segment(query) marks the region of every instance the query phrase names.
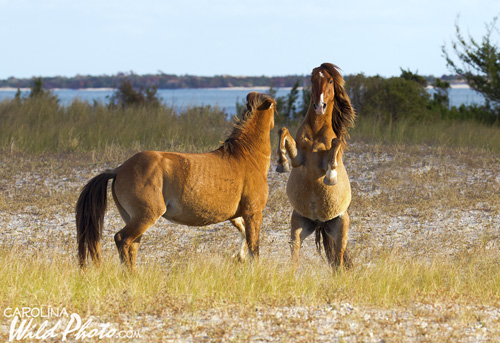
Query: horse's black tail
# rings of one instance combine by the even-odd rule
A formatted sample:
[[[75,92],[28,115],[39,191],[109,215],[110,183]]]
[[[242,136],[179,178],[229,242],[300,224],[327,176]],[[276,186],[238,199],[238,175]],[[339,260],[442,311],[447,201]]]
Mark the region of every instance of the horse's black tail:
[[[328,264],[332,267],[340,265],[340,261],[335,254],[335,243],[334,239],[327,234],[325,230],[324,226],[320,225],[315,229],[316,237],[316,246],[319,254],[321,255],[321,242],[322,240]],[[343,257],[343,266],[348,269],[352,267],[352,261],[349,252],[346,246]]]
[[[87,257],[89,254],[91,258],[98,266],[100,263],[100,240],[102,233],[107,202],[107,186],[108,180],[116,177],[116,170],[108,170],[93,178],[85,185],[80,195],[76,204],[76,224],[77,232],[78,254],[79,263],[81,267],[85,266]]]

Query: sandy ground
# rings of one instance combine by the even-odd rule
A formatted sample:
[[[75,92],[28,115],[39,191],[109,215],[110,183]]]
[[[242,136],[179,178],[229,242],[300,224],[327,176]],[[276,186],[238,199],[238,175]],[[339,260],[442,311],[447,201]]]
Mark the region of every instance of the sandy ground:
[[[370,247],[398,248],[417,258],[435,258],[457,254],[463,249],[469,249],[485,241],[485,249],[499,249],[500,221],[500,157],[483,152],[458,151],[427,147],[385,147],[354,143],[344,157],[353,188],[353,201],[350,208],[351,224],[349,246],[362,242],[369,248],[363,253],[370,254]],[[161,315],[139,315],[133,318],[125,317],[120,325],[139,331],[142,337],[123,341],[205,342],[218,341],[281,342],[435,342],[500,342],[500,308],[489,305],[444,303],[426,304],[416,302],[406,308],[374,308],[341,303],[332,303],[316,307],[260,307],[244,304],[188,313],[167,308]],[[90,163],[87,168],[81,160],[77,165],[65,164],[64,157],[46,162],[42,156],[35,163],[30,156],[14,158],[22,172],[14,172],[11,157],[0,157],[2,176],[0,180],[0,204],[5,210],[0,212],[0,244],[4,247],[16,245],[35,252],[45,247],[64,254],[73,254],[75,235],[73,204],[47,201],[44,206],[30,198],[30,193],[43,194],[49,199],[51,192],[64,192],[75,199],[79,189],[91,177],[110,165]],[[213,252],[236,251],[239,235],[229,222],[200,228],[175,225],[162,219],[144,235],[137,264],[153,260],[168,264],[169,256],[194,245],[200,251]],[[273,164],[269,174],[270,196],[264,215],[261,237],[261,256],[283,264],[289,260],[289,218],[291,211],[286,201],[285,187],[288,175],[275,173]],[[112,235],[123,225],[116,210],[112,204],[107,212],[103,244],[103,250],[115,251]],[[319,260],[312,237],[306,241],[302,250],[302,263]],[[0,314],[0,337],[7,337],[9,322]]]

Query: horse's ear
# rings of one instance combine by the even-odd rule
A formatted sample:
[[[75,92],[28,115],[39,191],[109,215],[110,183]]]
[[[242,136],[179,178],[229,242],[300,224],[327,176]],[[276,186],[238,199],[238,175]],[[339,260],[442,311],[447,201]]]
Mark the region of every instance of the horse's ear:
[[[273,98],[269,97],[270,98],[266,98],[259,107],[258,109],[261,110],[267,110],[273,108],[275,108],[275,101]]]
[[[275,100],[270,96],[264,93],[250,92],[247,96],[247,107],[249,111],[253,108],[257,108],[256,109],[261,111],[263,110],[267,110],[273,107],[275,107]]]
[[[251,103],[253,102],[255,98],[259,93],[255,92],[249,92],[246,97],[247,103]]]

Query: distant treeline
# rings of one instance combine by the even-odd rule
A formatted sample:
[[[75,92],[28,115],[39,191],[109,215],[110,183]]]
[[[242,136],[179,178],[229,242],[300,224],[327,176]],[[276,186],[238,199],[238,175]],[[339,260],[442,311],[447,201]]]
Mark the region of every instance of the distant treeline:
[[[293,87],[298,80],[300,86],[306,86],[309,82],[309,75],[299,75],[277,76],[270,77],[266,76],[235,76],[225,75],[213,76],[175,75],[162,73],[153,75],[154,74],[139,75],[132,72],[130,73],[119,73],[115,75],[89,76],[91,75],[78,75],[74,77],[64,77],[60,76],[52,77],[43,77],[43,84],[46,89],[61,88],[72,89],[95,88],[117,88],[126,77],[136,88],[156,87],[159,89],[202,88],[243,87],[274,87],[272,88]],[[11,77],[5,80],[0,80],[0,87],[25,88],[30,88],[33,84],[33,78],[19,78]],[[454,76],[442,76],[441,79],[450,81],[457,78]],[[435,78],[430,76],[426,78],[430,84]],[[346,75],[346,80],[350,77]]]
[[[210,77],[206,76],[159,74],[151,75],[153,74],[140,75],[133,73],[120,73],[111,76],[105,75],[100,76],[80,75],[73,77],[64,77],[60,76],[52,77],[43,77],[43,83],[44,87],[49,89],[56,88],[77,89],[88,88],[117,88],[124,78],[128,79],[134,87],[141,88],[151,87],[155,86],[159,89],[202,88],[241,87],[292,87],[298,79],[304,84],[308,81],[309,76],[294,75],[269,77],[265,76],[235,76],[223,75]],[[25,88],[31,87],[33,83],[33,78],[17,78],[11,77],[6,80],[0,80],[0,87]]]

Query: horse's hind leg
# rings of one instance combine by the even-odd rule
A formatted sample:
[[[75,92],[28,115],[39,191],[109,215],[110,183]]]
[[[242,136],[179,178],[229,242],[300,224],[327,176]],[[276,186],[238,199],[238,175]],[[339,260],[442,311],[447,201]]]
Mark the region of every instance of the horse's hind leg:
[[[142,236],[142,234],[136,238],[131,244],[129,248],[129,262],[132,267],[133,268],[134,268],[136,261],[137,254]]]
[[[341,214],[337,217],[327,222],[325,229],[326,233],[335,240],[334,251],[334,255],[326,253],[329,259],[329,264],[334,265],[341,267],[350,267],[351,263],[346,250],[348,238],[349,225],[350,221],[349,216],[346,212]]]
[[[114,238],[119,254],[121,262],[125,264],[129,269],[133,269],[135,266],[136,256],[139,246],[142,234],[153,225],[159,218],[152,220],[151,217],[145,216],[143,217],[131,218],[131,219],[122,230],[115,234]]]
[[[231,257],[236,258],[240,261],[244,261],[246,257],[247,248],[248,248],[246,240],[246,233],[243,218],[241,217],[237,217],[239,218],[231,219],[230,222],[239,230],[241,239],[240,243],[240,247],[238,251]]]
[[[132,266],[132,269],[135,264],[137,253],[142,235],[138,236],[130,245],[128,252],[128,265]],[[114,181],[113,183],[112,190],[112,194],[119,213],[126,225],[129,223],[131,218],[129,214],[119,202],[116,195],[114,188]],[[120,252],[120,256],[123,263],[122,255]],[[120,251],[120,247],[118,250]]]
[[[120,203],[118,200],[115,190],[115,180],[113,180],[112,187],[111,186],[112,194],[112,195],[119,213],[123,220],[126,224],[130,221],[130,217],[131,218],[129,214]]]
[[[292,214],[291,221],[291,246],[292,260],[294,264],[298,264],[301,245],[305,238],[314,232],[317,225],[312,221],[302,216],[294,210]]]

